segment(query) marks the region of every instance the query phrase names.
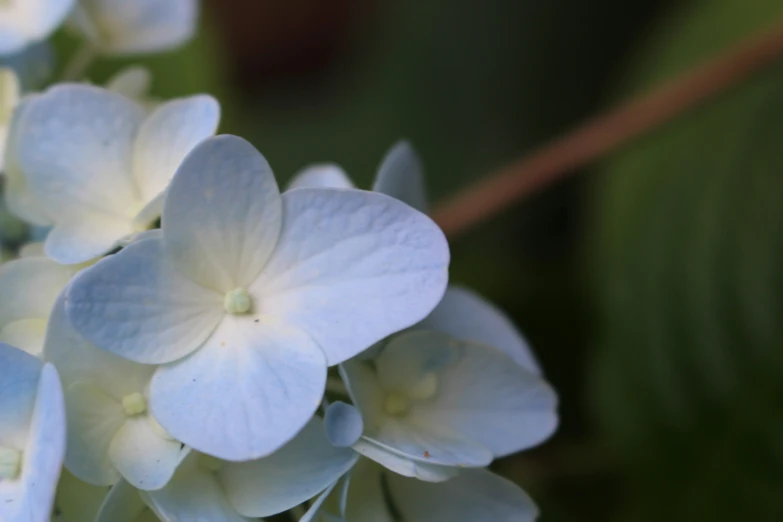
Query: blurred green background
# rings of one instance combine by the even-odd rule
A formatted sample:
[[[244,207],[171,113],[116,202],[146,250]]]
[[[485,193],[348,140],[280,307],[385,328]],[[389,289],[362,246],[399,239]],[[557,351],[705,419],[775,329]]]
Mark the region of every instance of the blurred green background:
[[[541,505],[543,521],[783,521],[783,514],[783,241],[783,60],[737,88],[469,232],[453,240],[452,280],[472,286],[507,310],[526,333],[561,398],[562,425],[556,437],[540,447],[497,463],[497,470],[525,486]],[[248,137],[267,157],[282,182],[311,162],[337,161],[366,188],[385,150],[403,136],[412,142],[424,160],[434,202],[499,166],[522,156],[586,118],[695,65],[783,16],[781,0],[487,0],[480,2],[461,0],[331,0],[211,0],[206,3],[200,36],[184,50],[146,60],[100,61],[90,71],[98,83],[125,64],[144,63],[154,72],[154,94],[163,98],[207,91],[219,97],[225,111],[221,131]],[[64,59],[75,45],[67,35],[58,35],[55,50]]]

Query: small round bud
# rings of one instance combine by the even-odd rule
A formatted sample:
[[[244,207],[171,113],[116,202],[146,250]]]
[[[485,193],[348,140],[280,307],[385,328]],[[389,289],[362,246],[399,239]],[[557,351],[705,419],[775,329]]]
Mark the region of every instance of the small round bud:
[[[224,303],[225,311],[230,314],[244,314],[249,312],[252,307],[252,300],[246,289],[242,288],[237,288],[225,294]]]
[[[122,404],[125,411],[126,415],[131,416],[139,415],[145,413],[147,410],[147,402],[144,396],[140,393],[136,392],[125,396],[122,400]]]
[[[22,458],[22,453],[15,449],[0,446],[0,479],[11,480],[16,478],[19,474],[21,470]]]

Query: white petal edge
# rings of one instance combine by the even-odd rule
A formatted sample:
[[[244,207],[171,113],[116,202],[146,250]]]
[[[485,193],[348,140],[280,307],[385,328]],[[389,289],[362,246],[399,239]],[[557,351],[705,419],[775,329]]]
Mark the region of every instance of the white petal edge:
[[[471,290],[460,286],[450,285],[440,303],[427,318],[415,327],[444,332],[458,339],[472,341],[491,346],[506,353],[519,365],[540,376],[541,369],[525,338],[503,311]]]
[[[311,420],[293,440],[268,457],[258,460],[240,463],[227,463],[217,474],[232,506],[240,513],[249,517],[266,517],[285,511],[305,502],[326,489],[332,487],[356,462],[358,454],[349,448],[337,448],[331,445],[325,434],[323,421],[316,417]]]
[[[303,188],[324,188],[351,189],[355,187],[350,178],[340,166],[333,164],[317,164],[306,167],[300,171],[291,179],[286,190],[293,190]]]
[[[399,141],[389,150],[383,159],[377,173],[373,187],[374,191],[386,194],[403,202],[424,213],[428,212],[427,196],[424,181],[423,168],[420,159],[410,144],[406,141]]]
[[[177,272],[164,255],[161,238],[151,237],[133,243],[117,254],[104,259],[78,275],[69,286],[66,295],[66,311],[68,319],[77,331],[94,345],[120,356],[144,364],[162,364],[179,359],[199,348],[212,333],[223,316],[223,296],[198,285]]]
[[[191,151],[179,167],[170,185],[164,205],[162,221],[166,252],[178,269],[204,286],[224,294],[238,287],[247,287],[258,275],[271,255],[279,236],[282,216],[282,205],[278,187],[267,161],[251,144],[239,137],[224,135],[205,140]]]
[[[391,475],[387,478],[392,498],[407,522],[452,522],[456,520],[467,522],[483,522],[489,520],[496,522],[532,522],[538,517],[538,509],[531,499],[521,488],[509,481],[484,469],[463,470],[456,478],[442,484],[429,484],[398,476]]]
[[[324,357],[318,346],[304,333],[281,324],[270,322],[263,318],[227,316],[201,349],[180,361],[159,368],[150,384],[151,405],[154,416],[171,435],[196,450],[230,461],[242,461],[260,458],[271,454],[292,439],[307,423],[319,405],[324,392],[327,369]]]
[[[283,193],[284,217],[280,239],[272,256],[252,288],[263,299],[259,306],[261,312],[307,331],[325,351],[330,366],[347,360],[390,334],[410,326],[426,317],[442,298],[448,279],[449,248],[442,231],[427,216],[388,196],[357,190],[315,189],[299,189]]]

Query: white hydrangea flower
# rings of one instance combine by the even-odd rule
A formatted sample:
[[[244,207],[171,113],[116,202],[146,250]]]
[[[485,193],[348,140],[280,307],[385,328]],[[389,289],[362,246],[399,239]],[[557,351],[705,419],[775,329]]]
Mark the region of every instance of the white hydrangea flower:
[[[461,469],[456,477],[442,483],[429,483],[388,472],[375,463],[367,459],[360,459],[348,477],[338,505],[339,515],[344,522],[391,522],[395,520],[386,500],[387,496],[405,522],[484,522],[488,520],[495,522],[531,522],[537,519],[538,510],[531,498],[517,485],[485,469]],[[330,519],[322,517],[324,522]]]
[[[54,367],[23,351],[6,344],[0,344],[0,521],[48,522],[50,517],[65,450],[65,417],[62,391],[57,372]]]
[[[324,391],[327,367],[347,360],[375,342],[424,318],[441,298],[447,284],[449,253],[443,233],[428,217],[389,197],[363,191],[299,190],[280,195],[270,167],[260,153],[240,137],[222,136],[206,140],[187,157],[173,179],[164,205],[162,237],[140,240],[81,274],[70,287],[67,296],[69,318],[79,332],[97,346],[140,363],[162,365],[151,380],[151,406],[156,418],[173,436],[197,450],[229,460],[245,460],[265,456],[281,446],[305,425],[320,403]]]
[[[68,440],[65,462],[67,469],[80,479],[97,486],[107,486],[116,483],[121,476],[135,487],[141,489],[160,489],[168,483],[177,467],[188,451],[180,442],[174,439],[161,428],[148,409],[148,384],[156,368],[132,362],[92,346],[77,333],[68,322],[64,307],[64,296],[56,302],[49,324],[43,358],[56,366],[63,381],[67,414]]]
[[[45,39],[60,26],[74,6],[75,0],[12,0],[0,3],[0,55],[7,55],[21,51],[30,44]]]
[[[451,285],[438,306],[423,322],[413,328],[440,331],[459,339],[472,341],[491,346],[505,352],[521,366],[540,376],[541,369],[525,338],[502,311],[473,291],[466,288]],[[392,196],[423,212],[428,212],[428,206],[422,164],[418,156],[408,142],[400,141],[389,150],[380,164],[372,190]],[[294,177],[289,185],[289,190],[305,188],[351,188],[355,185],[338,165],[324,164],[305,168]],[[375,356],[383,348],[380,344],[365,354],[369,357]]]
[[[64,266],[44,257],[31,257],[11,261],[0,266],[0,342],[4,342],[22,349],[35,356],[40,356],[43,349],[48,320],[57,297],[75,274],[78,267]]]
[[[144,108],[126,97],[108,90],[87,85],[65,84],[29,98],[17,111],[10,138],[8,160],[15,163],[14,175],[9,175],[8,205],[21,217],[35,224],[54,224],[44,244],[47,256],[63,264],[81,263],[109,252],[129,237],[146,229],[159,216],[165,188],[183,158],[197,143],[214,134],[219,120],[219,106],[212,97],[203,95],[164,103],[148,114]]]
[[[198,13],[198,2],[194,0],[80,0],[72,18],[72,23],[95,47],[100,53],[110,55],[122,55],[152,53],[170,50],[180,46],[192,38],[196,28]]]
[[[141,492],[141,499],[164,520],[197,520],[221,522],[245,521],[281,513],[308,500],[322,492],[330,491],[334,484],[353,467],[358,457],[353,450],[333,447],[325,436],[322,421],[315,416],[296,437],[275,453],[265,458],[246,462],[228,462],[195,452],[186,458],[169,484],[160,490]],[[123,512],[137,513],[143,510],[138,500],[124,483],[120,482],[114,489],[101,510],[97,522],[117,522],[110,515]]]
[[[485,467],[496,457],[516,452],[539,443],[550,436],[557,424],[556,397],[551,388],[539,377],[516,364],[504,353],[491,347],[468,341],[459,341],[441,332],[413,331],[393,337],[372,364],[357,360],[344,362],[340,369],[352,400],[361,413],[364,424],[362,444],[354,449],[384,464],[388,463],[388,452],[425,464],[460,467]],[[426,480],[432,480],[416,471],[413,475]],[[379,453],[377,446],[386,451]]]

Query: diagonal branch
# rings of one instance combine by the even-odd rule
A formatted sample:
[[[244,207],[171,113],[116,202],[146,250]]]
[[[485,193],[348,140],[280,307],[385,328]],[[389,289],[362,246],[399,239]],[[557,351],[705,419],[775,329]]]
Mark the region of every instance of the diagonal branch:
[[[497,214],[515,202],[574,172],[576,168],[583,166],[617,149],[637,137],[658,127],[706,101],[713,96],[739,83],[756,72],[774,63],[783,53],[783,18],[768,31],[754,36],[718,57],[703,64],[653,90],[590,120],[529,156],[487,175],[438,206],[433,213],[433,218],[449,236],[457,235]]]

